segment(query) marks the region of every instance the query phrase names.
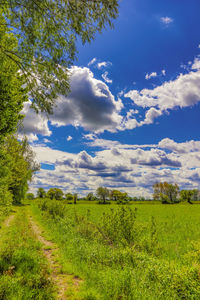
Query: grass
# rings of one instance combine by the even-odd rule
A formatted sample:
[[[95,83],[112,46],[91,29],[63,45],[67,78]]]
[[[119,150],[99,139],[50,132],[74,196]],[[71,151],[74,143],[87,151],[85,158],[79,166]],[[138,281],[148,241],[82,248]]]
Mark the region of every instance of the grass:
[[[90,204],[64,205],[60,202],[44,201],[42,205],[33,205],[33,212],[50,236],[58,245],[60,249],[60,257],[63,268],[68,271],[84,279],[84,283],[81,289],[81,299],[200,299],[200,234],[199,230],[200,220],[200,205],[162,205],[138,204],[127,206],[107,206]]]
[[[16,210],[15,216],[9,227],[1,227],[0,232],[0,299],[10,300],[31,299],[47,299],[45,300],[55,299],[52,284],[49,278],[49,273],[47,264],[41,251],[40,244],[35,238],[29,225],[26,211],[27,207],[17,207]]]
[[[194,241],[200,240],[200,232],[199,228],[200,224],[200,205],[190,205],[186,203],[185,204],[171,205],[165,205],[159,204],[155,205],[143,204],[136,204],[131,205],[131,208],[137,208],[137,220],[142,223],[149,224],[151,221],[152,217],[154,217],[156,223],[156,227],[158,239],[160,244],[162,248],[162,256],[167,259],[173,259],[178,260],[182,258],[182,255],[191,249],[191,243]],[[102,214],[110,209],[110,207],[102,205],[89,205],[81,204],[76,206],[77,212],[84,216],[88,216],[91,221],[95,223],[99,223],[101,218]],[[119,206],[113,206],[114,210]],[[74,208],[69,207],[70,210]]]

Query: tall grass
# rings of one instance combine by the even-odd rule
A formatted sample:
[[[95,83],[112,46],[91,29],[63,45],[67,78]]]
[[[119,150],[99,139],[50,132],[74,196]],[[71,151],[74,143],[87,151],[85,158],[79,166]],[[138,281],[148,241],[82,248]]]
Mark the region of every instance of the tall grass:
[[[185,225],[190,220],[190,232],[192,232],[193,225],[197,226],[200,222],[197,218],[197,214],[193,210],[190,218],[183,220],[180,214],[187,215],[187,206],[176,206],[172,207],[152,206],[145,207],[140,205],[138,210],[126,206],[113,208],[91,205],[84,208],[80,206],[66,206],[58,202],[44,201],[32,210],[58,244],[61,250],[63,261],[63,266],[84,278],[85,282],[82,292],[82,299],[200,299],[200,277],[199,273],[200,251],[199,235],[195,234],[189,239],[196,239],[196,243],[191,243],[190,247],[185,247],[185,252],[179,251],[180,259],[176,259],[176,255],[167,254],[169,241],[171,245],[179,243],[185,246],[185,241],[181,241],[189,232],[182,233]],[[180,232],[182,239],[175,240]],[[182,213],[177,213],[179,208]]]

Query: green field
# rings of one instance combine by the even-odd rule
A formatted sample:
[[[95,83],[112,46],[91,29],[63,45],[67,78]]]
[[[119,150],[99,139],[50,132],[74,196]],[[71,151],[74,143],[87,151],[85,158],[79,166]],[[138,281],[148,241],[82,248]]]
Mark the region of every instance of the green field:
[[[181,259],[181,256],[185,254],[191,247],[191,242],[193,241],[200,240],[200,232],[199,228],[200,224],[200,205],[166,205],[158,204],[154,205],[148,204],[134,204],[130,206],[132,209],[137,208],[137,218],[138,222],[145,224],[150,224],[153,216],[156,224],[157,235],[159,243],[162,248],[162,256],[168,259]],[[89,212],[89,220],[95,223],[100,222],[103,212],[109,211],[111,206],[101,205],[80,204],[75,207],[77,212],[84,216],[88,216],[88,210]],[[115,204],[112,208],[118,208]],[[71,209],[69,206],[69,210]]]
[[[80,292],[80,299],[200,299],[200,206],[187,204],[169,205],[136,204],[124,206],[89,204],[66,205],[59,201],[47,201],[41,200],[38,205],[32,204],[32,212],[49,235],[57,244],[60,250],[60,259],[63,269],[80,277],[83,281]]]

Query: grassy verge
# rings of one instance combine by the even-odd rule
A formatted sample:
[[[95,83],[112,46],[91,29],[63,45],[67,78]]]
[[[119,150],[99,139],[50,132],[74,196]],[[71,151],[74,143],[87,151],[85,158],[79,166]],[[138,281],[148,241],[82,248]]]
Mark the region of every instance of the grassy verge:
[[[55,299],[53,292],[52,285],[49,279],[49,275],[47,265],[40,249],[40,243],[36,241],[28,222],[26,211],[27,207],[18,207],[15,217],[10,225],[11,226],[1,228],[0,247],[0,299],[4,300],[15,299],[19,300],[32,299]]]
[[[63,203],[48,201],[39,204],[39,208],[33,204],[33,212],[39,221],[47,231],[50,237],[57,243],[60,248],[60,253],[63,267],[68,271],[78,275],[85,280],[82,289],[81,299],[196,299],[200,299],[200,279],[199,270],[200,244],[197,242],[191,247],[190,252],[185,253],[180,261],[164,259],[162,255],[162,247],[159,242],[156,225],[153,218],[150,222],[142,222],[137,220],[137,213],[128,207],[120,207],[115,210],[108,209],[99,220],[98,224],[92,221],[88,211],[85,215],[79,214],[78,209],[62,205]]]

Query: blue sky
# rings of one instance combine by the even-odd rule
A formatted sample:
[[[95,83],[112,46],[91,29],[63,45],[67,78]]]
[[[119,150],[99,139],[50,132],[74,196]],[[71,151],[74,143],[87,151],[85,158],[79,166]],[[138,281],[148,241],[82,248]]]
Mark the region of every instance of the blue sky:
[[[199,16],[200,2],[196,0],[189,1],[163,0],[120,0],[119,18],[114,22],[114,29],[105,29],[102,34],[98,34],[92,43],[83,46],[78,42],[78,50],[77,59],[71,69],[71,92],[67,97],[60,95],[52,116],[36,115],[30,108],[30,103],[25,104],[24,111],[26,115],[23,132],[28,135],[42,168],[36,175],[31,187],[34,192],[39,186],[47,189],[54,186],[61,188],[66,192],[77,192],[81,194],[86,194],[101,185],[126,191],[133,196],[150,196],[152,192],[152,185],[157,181],[177,182],[181,188],[199,188],[200,180],[200,140],[199,136],[200,122],[199,114],[200,102],[200,21]]]

